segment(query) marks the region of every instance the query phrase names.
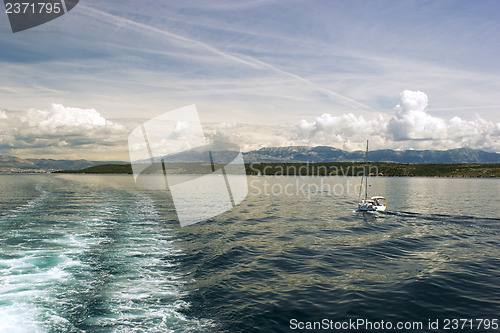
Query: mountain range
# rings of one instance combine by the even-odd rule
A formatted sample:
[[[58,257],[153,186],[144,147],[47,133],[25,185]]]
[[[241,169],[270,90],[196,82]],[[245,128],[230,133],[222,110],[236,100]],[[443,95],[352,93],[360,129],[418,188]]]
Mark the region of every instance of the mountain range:
[[[442,150],[413,150],[397,151],[388,149],[369,151],[367,160],[375,162],[389,162],[414,164],[431,163],[500,163],[500,154],[475,149],[465,148]],[[353,161],[363,161],[365,157],[365,151],[355,151],[351,152],[327,146],[308,147],[306,146],[291,146],[289,147],[272,147],[251,151],[243,154],[245,162],[330,162]]]
[[[6,155],[0,155],[0,173],[5,173],[40,172],[49,172],[55,170],[77,170],[104,164],[122,164],[126,162],[114,161],[111,162],[107,161],[90,161],[82,159],[78,160],[65,160],[43,159],[23,159],[18,157]]]
[[[486,152],[481,150],[466,148],[445,150],[413,150],[397,151],[388,149],[371,151],[368,154],[368,160],[375,162],[389,162],[415,164],[430,163],[500,163],[500,154],[492,152]],[[291,146],[287,147],[269,147],[242,153],[246,163],[267,162],[291,163],[296,162],[340,162],[363,161],[365,157],[364,151],[355,151],[351,152],[327,146],[308,147],[304,146]],[[114,161],[91,161],[82,159],[78,160],[31,159],[24,159],[7,155],[0,155],[0,173],[19,172],[49,172],[55,170],[78,170],[94,166],[109,164],[123,164],[128,162]],[[191,150],[190,155],[177,154],[174,161],[181,162],[198,160],[197,152]],[[229,155],[235,152],[228,152]]]

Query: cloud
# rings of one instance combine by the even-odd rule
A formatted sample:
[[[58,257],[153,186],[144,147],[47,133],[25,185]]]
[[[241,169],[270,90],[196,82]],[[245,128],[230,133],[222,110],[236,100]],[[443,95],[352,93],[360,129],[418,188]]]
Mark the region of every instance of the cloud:
[[[478,115],[471,119],[467,119],[456,116],[450,119],[439,118],[426,111],[430,101],[426,93],[406,90],[401,93],[401,99],[394,109],[394,115],[375,114],[357,115],[350,113],[337,115],[325,113],[311,120],[303,119],[294,123],[283,123],[279,125],[262,125],[228,122],[203,124],[205,135],[212,140],[227,140],[237,144],[245,151],[271,146],[307,145],[311,146],[324,145],[350,150],[363,149],[368,138],[372,149],[445,149],[468,147],[500,152],[500,123],[489,122]],[[101,160],[127,160],[128,155],[127,144],[128,131],[137,126],[137,121],[131,121],[129,125],[124,119],[119,122],[108,120],[96,110],[64,106],[60,104],[52,104],[48,110],[31,109],[24,111],[0,111],[0,153],[23,157],[32,156],[40,156],[56,158],[83,158]],[[175,134],[180,140],[184,140],[188,127],[188,123],[178,122],[175,127]]]
[[[28,154],[34,154],[61,155],[74,153],[77,151],[84,152],[88,155],[97,155],[102,149],[110,151],[113,147],[117,148],[124,143],[127,130],[124,126],[107,120],[96,109],[86,109],[71,107],[66,107],[60,104],[52,104],[48,110],[31,109],[26,111],[13,111],[0,113],[0,152],[2,153],[22,156]]]
[[[362,116],[357,116],[352,113],[349,113],[338,116],[333,116],[327,113],[317,117],[312,123],[302,119],[298,124],[292,137],[298,143],[314,145],[323,144],[331,145],[335,143],[349,144],[352,141],[361,142],[371,137],[379,137],[383,135],[386,125],[383,116],[379,115],[370,119],[366,119]]]
[[[395,107],[395,116],[389,121],[388,128],[388,134],[392,136],[395,141],[405,140],[442,139],[447,137],[447,127],[445,121],[439,118],[433,117],[424,112],[428,105],[428,96],[424,93],[420,91],[414,91],[406,90],[401,93],[401,103]]]
[[[293,127],[291,124],[284,124],[280,126],[272,125],[262,125],[238,123],[231,123],[223,122],[221,123],[204,123],[203,126],[205,135],[213,142],[220,141],[227,141],[239,145],[242,151],[247,151],[272,146],[285,146],[296,145],[296,142],[288,136]]]
[[[500,151],[500,144],[498,139],[500,134],[500,123],[495,123],[487,121],[482,118],[477,114],[473,120],[465,120],[456,116],[449,120],[444,119],[432,116],[425,111],[428,105],[428,97],[424,92],[406,90],[401,93],[401,102],[395,108],[395,115],[390,120],[387,127],[387,137],[396,141],[402,141],[408,143],[419,141],[424,142],[419,146],[434,148],[449,148],[466,147],[483,149],[496,151]]]
[[[461,119],[460,117],[453,117],[447,124],[447,131],[448,135],[447,139],[461,147],[469,147],[478,148],[500,152],[500,123],[494,123],[486,121],[477,114],[474,119],[469,121]]]
[[[32,109],[28,110],[26,116],[21,118],[26,124],[28,129],[39,135],[66,135],[70,134],[77,135],[83,135],[89,132],[97,133],[120,131],[124,129],[123,126],[119,125],[107,120],[98,112],[94,109],[85,109],[70,107],[66,107],[60,104],[52,104],[49,110],[42,110]]]
[[[233,122],[225,122],[218,124],[217,128],[218,132],[223,133],[230,129],[231,129],[237,126],[237,124]]]
[[[366,139],[370,139],[371,146],[377,149],[447,149],[467,147],[500,152],[500,123],[494,123],[485,120],[478,115],[472,120],[465,120],[459,117],[454,117],[448,120],[433,116],[426,111],[429,104],[428,96],[424,92],[406,90],[401,93],[400,103],[394,108],[395,114],[387,121],[381,114],[370,117],[358,116],[352,113],[337,115],[325,113],[311,121],[303,119],[294,125],[283,126],[274,130],[274,135],[281,138],[282,145],[327,145],[349,150],[363,149]],[[239,138],[244,137],[243,131],[239,131]]]
[[[208,133],[207,133],[211,139],[211,140],[216,141],[220,140],[224,141],[227,140],[231,140],[230,138],[235,136],[237,130],[234,129],[238,127],[237,123],[231,122],[223,122],[218,124],[215,128],[208,128]]]

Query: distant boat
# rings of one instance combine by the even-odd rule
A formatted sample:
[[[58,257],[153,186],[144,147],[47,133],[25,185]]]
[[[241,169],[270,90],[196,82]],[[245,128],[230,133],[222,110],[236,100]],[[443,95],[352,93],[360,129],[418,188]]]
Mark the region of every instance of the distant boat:
[[[361,186],[360,191],[357,212],[372,212],[381,211],[379,212],[385,211],[387,206],[385,200],[384,196],[373,196],[370,198],[368,198],[368,180],[367,167],[368,145],[368,139],[367,141],[365,157],[365,163],[364,170],[361,182]],[[361,199],[363,187],[364,183],[364,199]]]

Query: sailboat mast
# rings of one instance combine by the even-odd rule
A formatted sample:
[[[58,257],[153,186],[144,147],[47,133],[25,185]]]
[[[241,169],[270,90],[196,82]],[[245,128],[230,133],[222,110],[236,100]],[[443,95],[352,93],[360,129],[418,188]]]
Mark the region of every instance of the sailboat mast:
[[[368,177],[367,173],[368,155],[368,140],[367,140],[365,156],[365,164],[364,168],[365,180],[365,203],[367,199]]]

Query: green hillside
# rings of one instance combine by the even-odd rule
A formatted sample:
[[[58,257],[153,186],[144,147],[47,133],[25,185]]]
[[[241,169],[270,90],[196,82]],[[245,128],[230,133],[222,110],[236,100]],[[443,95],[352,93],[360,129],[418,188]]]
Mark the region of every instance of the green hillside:
[[[500,164],[408,164],[377,162],[370,162],[368,166],[368,173],[373,176],[408,177],[469,177],[496,178],[500,177]],[[334,162],[332,163],[255,163],[247,165],[247,174],[254,175],[276,175],[329,176],[361,176],[363,172],[364,163],[358,162],[351,163],[347,162]]]
[[[368,173],[373,176],[406,177],[465,177],[500,178],[500,164],[408,164],[377,162],[370,162],[368,168]],[[247,175],[294,176],[361,176],[363,173],[364,163],[358,162],[331,162],[329,163],[249,163],[245,165]],[[130,164],[107,164],[92,167],[80,170],[75,170],[57,171],[57,173],[111,174],[133,174],[132,169]],[[170,169],[170,173],[184,174],[188,173],[193,174],[205,174],[209,172],[205,164],[181,163],[176,163],[174,169]],[[161,173],[164,171],[158,166],[150,169],[150,173]]]
[[[131,164],[106,164],[102,165],[94,166],[79,170],[64,170],[56,171],[53,173],[71,173],[94,174],[133,174]]]

